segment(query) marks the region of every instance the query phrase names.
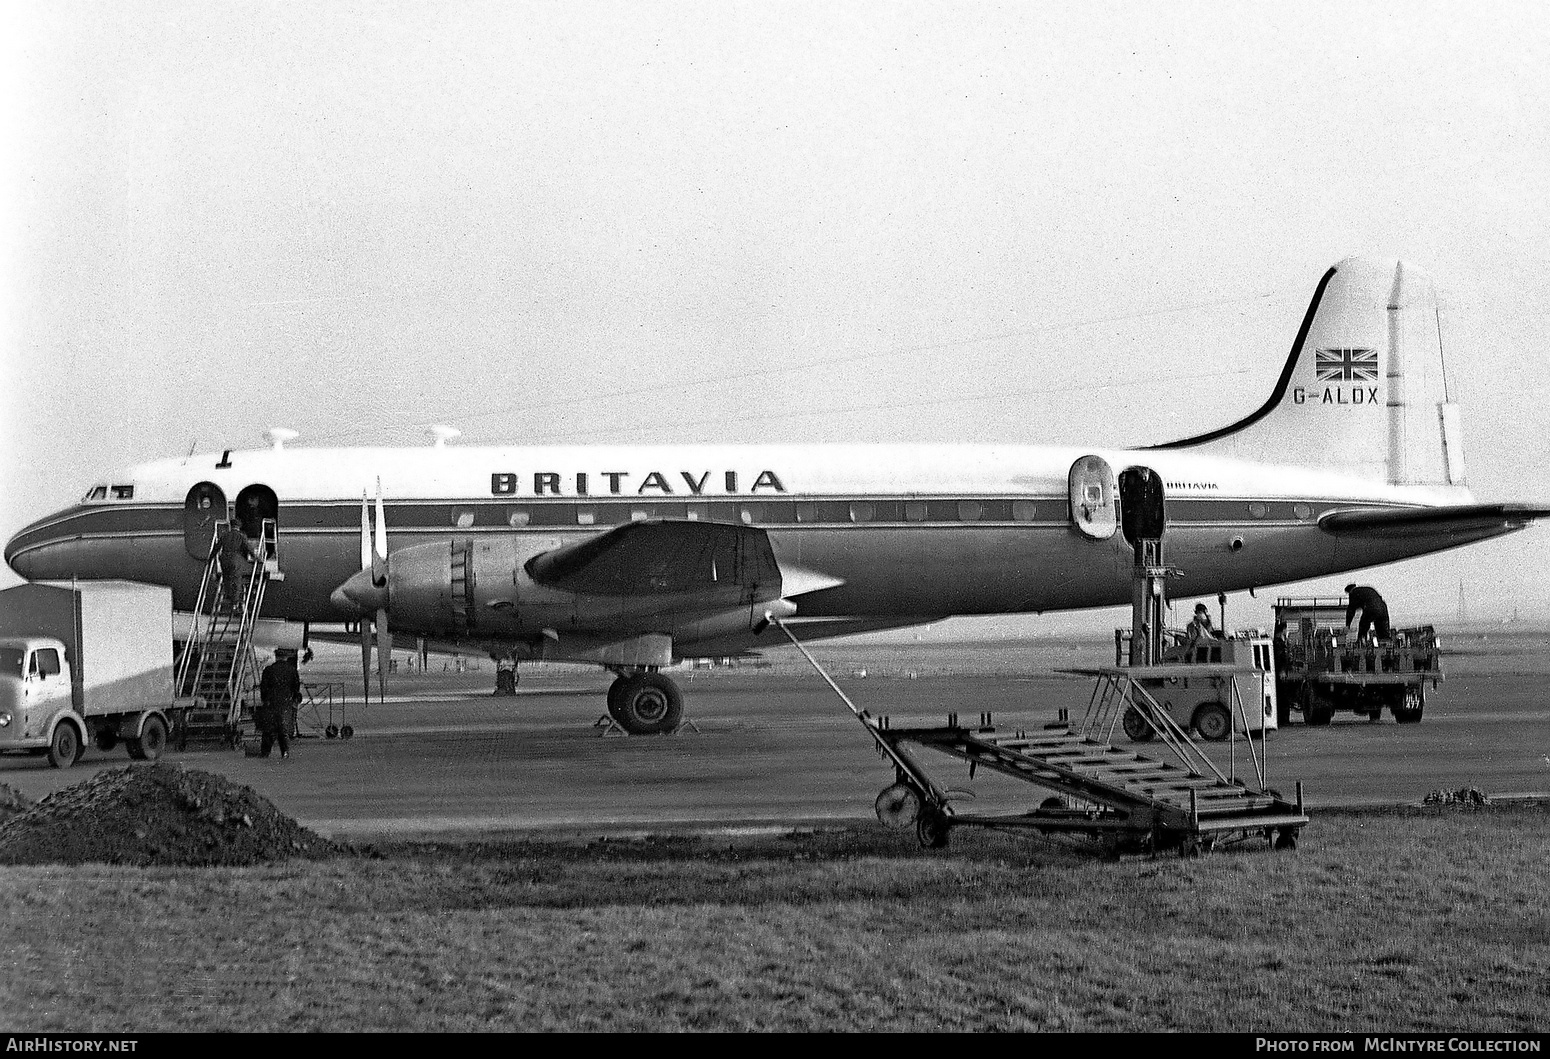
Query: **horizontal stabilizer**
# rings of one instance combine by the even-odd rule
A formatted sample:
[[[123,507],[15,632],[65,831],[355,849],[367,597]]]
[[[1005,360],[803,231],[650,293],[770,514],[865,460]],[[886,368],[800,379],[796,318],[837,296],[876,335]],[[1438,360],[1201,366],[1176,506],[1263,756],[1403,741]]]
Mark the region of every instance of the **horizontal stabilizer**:
[[[1524,528],[1537,519],[1550,517],[1550,508],[1516,504],[1475,504],[1454,506],[1395,509],[1361,509],[1330,512],[1319,519],[1319,527],[1327,532],[1346,535],[1393,537],[1417,534],[1428,535],[1443,531],[1470,532],[1491,529],[1507,532]]]

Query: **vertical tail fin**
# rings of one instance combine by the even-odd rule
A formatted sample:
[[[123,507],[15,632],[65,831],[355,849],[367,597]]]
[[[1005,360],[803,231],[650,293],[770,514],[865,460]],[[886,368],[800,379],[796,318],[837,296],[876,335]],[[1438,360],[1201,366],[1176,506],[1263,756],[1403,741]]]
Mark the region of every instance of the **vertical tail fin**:
[[[1451,400],[1445,375],[1435,291],[1429,276],[1410,265],[1390,259],[1349,258],[1330,269],[1320,281],[1271,398],[1251,415],[1223,428],[1156,447],[1166,449],[1187,448],[1261,462],[1324,467],[1399,485],[1460,485],[1465,478],[1458,408]]]

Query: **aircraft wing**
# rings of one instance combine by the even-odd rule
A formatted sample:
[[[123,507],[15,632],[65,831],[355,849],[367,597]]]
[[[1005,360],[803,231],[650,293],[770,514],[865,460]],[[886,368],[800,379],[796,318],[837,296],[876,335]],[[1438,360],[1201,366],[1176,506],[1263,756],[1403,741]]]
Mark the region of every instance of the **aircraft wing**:
[[[544,586],[580,594],[608,596],[650,595],[703,591],[740,586],[755,593],[757,598],[775,598],[822,590],[844,583],[839,579],[777,562],[766,531],[751,527],[699,521],[647,520],[624,524],[585,540],[548,551],[529,560],[524,568],[534,581]]]
[[[1354,509],[1329,512],[1319,519],[1319,527],[1327,532],[1346,536],[1377,537],[1430,536],[1442,533],[1469,534],[1508,532],[1524,528],[1536,520],[1550,516],[1550,508],[1516,504],[1474,504],[1470,505],[1396,509]]]

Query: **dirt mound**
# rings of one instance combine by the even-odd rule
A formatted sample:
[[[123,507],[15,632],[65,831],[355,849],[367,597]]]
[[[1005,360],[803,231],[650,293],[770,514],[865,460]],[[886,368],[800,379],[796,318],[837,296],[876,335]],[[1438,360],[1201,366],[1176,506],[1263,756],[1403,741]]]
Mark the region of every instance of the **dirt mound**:
[[[301,857],[314,859],[340,854],[343,850],[282,813],[253,790],[211,773],[158,762],[107,770],[45,798],[21,814],[0,823],[0,864],[95,863],[143,865],[248,865]]]
[[[1470,807],[1489,805],[1491,801],[1486,793],[1475,787],[1466,787],[1453,791],[1438,789],[1427,794],[1424,799],[1425,805],[1456,805]]]
[[[0,783],[0,822],[24,812],[34,804],[19,792],[8,785]]]

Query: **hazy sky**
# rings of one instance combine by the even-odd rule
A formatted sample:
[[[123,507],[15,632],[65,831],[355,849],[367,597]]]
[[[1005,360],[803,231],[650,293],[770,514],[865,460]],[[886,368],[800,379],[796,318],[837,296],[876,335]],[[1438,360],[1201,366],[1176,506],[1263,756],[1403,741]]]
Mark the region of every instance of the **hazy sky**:
[[[1433,274],[1441,291],[1445,350],[1462,394],[1472,484],[1481,499],[1550,499],[1550,441],[1550,9],[1541,4],[775,3],[49,3],[4,7],[4,306],[0,539],[131,461],[258,443],[271,424],[299,429],[303,443],[419,442],[435,421],[462,427],[466,442],[844,440],[1154,442],[1220,425],[1264,400],[1323,270],[1353,252],[1401,256]],[[1464,581],[1472,614],[1550,616],[1550,529],[1366,575],[1389,588],[1397,618],[1454,616]]]

